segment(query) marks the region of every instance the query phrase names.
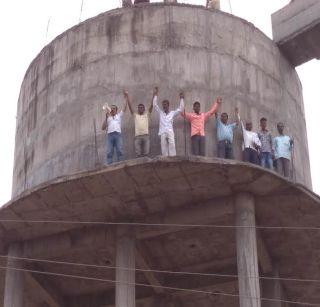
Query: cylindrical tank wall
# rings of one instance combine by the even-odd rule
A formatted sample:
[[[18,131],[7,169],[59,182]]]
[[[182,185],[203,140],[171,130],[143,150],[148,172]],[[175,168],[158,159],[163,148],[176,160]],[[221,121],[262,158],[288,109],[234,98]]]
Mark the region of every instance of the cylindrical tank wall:
[[[202,110],[208,110],[217,95],[221,95],[224,99],[222,110],[229,113],[230,121],[234,120],[234,107],[238,106],[243,119],[251,119],[256,131],[259,127],[259,120],[262,116],[268,119],[269,129],[276,135],[276,122],[283,121],[286,125],[286,132],[296,140],[294,161],[297,180],[310,187],[311,183],[305,120],[301,84],[294,69],[281,54],[275,44],[251,24],[241,19],[222,12],[188,5],[168,5],[161,3],[114,10],[102,14],[66,31],[45,47],[31,64],[23,80],[18,105],[13,186],[13,197],[39,184],[64,175],[95,168],[98,163],[103,163],[105,158],[105,134],[100,130],[104,115],[101,107],[106,102],[123,105],[122,89],[128,89],[134,106],[140,103],[150,104],[152,89],[157,84],[160,89],[159,100],[169,98],[172,108],[177,107],[179,90],[184,89],[186,96],[186,110],[191,111],[193,101],[200,100]],[[128,111],[123,118],[123,128],[125,159],[134,158],[133,142],[134,138],[133,120]],[[189,123],[186,138],[183,117],[178,117],[175,122],[175,128],[178,156],[190,152]],[[206,152],[208,156],[216,156],[216,142],[215,119],[211,118],[206,126]],[[154,111],[151,118],[151,155],[160,154],[160,142],[158,138],[158,118]],[[241,136],[239,132],[235,136],[235,150],[237,159],[241,159]],[[95,123],[97,128],[97,143],[94,130]]]

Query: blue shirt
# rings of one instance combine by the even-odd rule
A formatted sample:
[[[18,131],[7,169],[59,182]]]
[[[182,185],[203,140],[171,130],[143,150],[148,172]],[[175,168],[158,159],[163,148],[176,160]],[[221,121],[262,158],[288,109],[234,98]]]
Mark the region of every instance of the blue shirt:
[[[292,151],[291,138],[288,136],[285,135],[281,135],[276,137],[273,139],[273,144],[275,156],[275,159],[281,158],[285,158],[289,160],[291,160],[291,149]]]
[[[233,140],[233,130],[236,128],[237,124],[235,123],[230,124],[226,124],[226,125],[222,123],[219,117],[217,117],[216,128],[217,126],[217,137],[218,141],[230,141],[232,144]]]

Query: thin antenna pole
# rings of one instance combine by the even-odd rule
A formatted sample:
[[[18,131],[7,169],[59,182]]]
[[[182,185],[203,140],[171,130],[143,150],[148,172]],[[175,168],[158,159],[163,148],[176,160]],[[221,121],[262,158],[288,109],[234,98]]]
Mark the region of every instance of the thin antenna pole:
[[[232,11],[231,0],[229,0],[229,4],[231,15],[233,12]]]
[[[292,179],[295,184],[296,182],[296,172],[294,160],[295,158],[295,145],[294,138],[292,138],[292,153],[291,157],[292,171]]]
[[[50,16],[47,23],[46,34],[45,39],[47,42],[47,40],[49,29],[51,18],[51,16]]]
[[[95,154],[95,167],[99,166],[100,164],[99,154],[98,152],[97,139],[96,124],[96,120],[94,117],[93,121],[94,135]]]
[[[186,120],[185,116],[184,116],[184,142],[185,152],[185,156],[187,156],[187,137],[186,132],[187,134],[186,124]],[[184,109],[184,115],[185,115],[185,111]]]
[[[79,18],[79,24],[81,21],[81,17],[83,9],[84,0],[82,0],[81,3],[80,13]]]

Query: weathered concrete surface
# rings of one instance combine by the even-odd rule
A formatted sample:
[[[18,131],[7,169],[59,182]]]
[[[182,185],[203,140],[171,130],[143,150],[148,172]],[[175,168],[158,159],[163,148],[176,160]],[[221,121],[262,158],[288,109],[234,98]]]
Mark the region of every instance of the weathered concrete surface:
[[[260,117],[268,117],[270,130],[276,135],[276,122],[283,121],[287,126],[287,132],[294,137],[296,145],[295,161],[297,181],[311,187],[305,119],[300,81],[294,69],[282,55],[274,43],[250,23],[220,11],[185,5],[168,5],[161,3],[110,11],[82,23],[63,33],[42,50],[29,67],[22,84],[18,105],[13,187],[13,196],[44,182],[79,171],[93,170],[99,162],[103,162],[105,153],[105,136],[99,128],[104,118],[102,107],[105,101],[119,105],[123,104],[122,89],[127,87],[134,105],[141,103],[150,103],[152,87],[156,85],[160,87],[160,99],[169,98],[175,108],[178,103],[178,93],[182,88],[186,93],[187,110],[191,110],[191,105],[196,98],[201,102],[203,110],[207,110],[216,96],[221,95],[224,99],[222,110],[230,113],[230,120],[234,120],[233,111],[235,106],[239,106],[242,118],[251,118],[257,130]],[[187,124],[186,149],[183,118],[177,118],[175,125],[177,152],[180,156],[190,152],[189,129]],[[123,126],[125,158],[134,158],[133,139],[133,121],[128,112],[124,117]],[[215,119],[211,119],[206,126],[207,139],[206,154],[211,157],[216,155]],[[160,153],[158,134],[158,118],[154,112],[151,119],[151,152],[153,156]],[[241,138],[238,131],[235,138],[236,157],[240,159]],[[94,121],[97,125],[97,148],[95,148]]]
[[[258,256],[256,226],[255,203],[254,196],[250,193],[240,193],[235,196],[235,220],[237,226],[239,226],[236,230],[237,258],[237,262],[239,289],[239,295],[240,307],[261,307],[260,283],[259,276],[259,271]]]
[[[135,307],[136,305],[135,298],[136,300],[135,285],[135,274],[136,276],[135,267],[135,229],[129,226],[118,226],[116,233],[116,267],[117,267],[115,275],[116,275],[115,294],[115,307]]]
[[[13,270],[16,269],[23,268],[22,261],[17,260],[15,259],[9,258],[7,262],[7,267],[12,269],[7,269],[6,272],[5,285],[4,298],[2,301],[4,307],[24,307],[24,285],[25,287],[24,273],[21,271]],[[22,244],[17,243],[13,243],[9,245],[8,257],[23,257],[23,249]]]
[[[244,163],[211,158],[166,158],[160,157],[154,159],[144,158],[127,161],[95,171],[60,178],[27,191],[19,198],[14,199],[0,210],[0,240],[5,244],[19,241],[23,242],[24,255],[31,258],[115,266],[115,227],[104,225],[57,223],[29,223],[22,220],[37,220],[113,222],[142,222],[160,224],[235,225],[234,195],[241,192],[251,192],[255,197],[257,226],[271,226],[318,227],[320,218],[320,198],[302,186],[294,184],[272,172]],[[169,270],[208,273],[237,274],[236,243],[235,228],[169,227],[136,227],[136,238],[138,251],[151,269]],[[318,262],[319,246],[319,231],[279,229],[260,229],[259,235],[269,253],[268,258],[277,261],[280,277],[320,279]],[[114,304],[114,284],[48,276],[44,277],[67,303],[69,307],[108,306]],[[194,306],[198,300],[205,307],[215,305],[226,307],[238,306],[238,297],[209,296],[204,294],[178,293],[171,296],[159,296],[152,288],[136,287],[137,306],[178,306]],[[156,274],[161,285],[237,294],[237,278],[213,278],[177,276]],[[45,271],[115,280],[115,270],[46,263],[41,263],[40,269]],[[320,283],[306,283],[286,281],[283,285],[288,299],[316,303],[320,302]],[[262,269],[266,268],[266,256],[262,256],[258,246],[259,265]],[[144,274],[138,271],[135,282],[149,284]],[[18,219],[22,223],[4,222],[3,219]],[[28,300],[32,302],[33,296],[29,293]],[[38,306],[31,303],[26,306]],[[5,255],[5,249],[0,252]]]
[[[320,0],[305,0],[301,1],[297,0],[292,2],[272,15],[273,37],[275,41],[286,56],[294,66],[300,65],[314,58],[320,59]]]

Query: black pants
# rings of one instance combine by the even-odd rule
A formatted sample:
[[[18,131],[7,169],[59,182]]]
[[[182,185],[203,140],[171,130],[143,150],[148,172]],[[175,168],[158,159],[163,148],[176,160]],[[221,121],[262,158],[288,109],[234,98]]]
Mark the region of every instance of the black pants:
[[[259,161],[258,153],[255,149],[251,148],[245,148],[243,152],[243,158],[245,162],[248,162],[259,165],[260,164]]]
[[[195,135],[191,137],[191,147],[192,155],[206,156],[205,155],[205,136],[197,135]]]
[[[218,144],[218,156],[219,158],[232,159],[234,158],[233,153],[233,147],[231,142],[226,140],[222,141],[219,141]]]

